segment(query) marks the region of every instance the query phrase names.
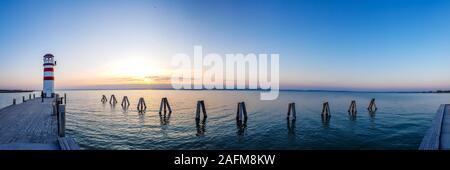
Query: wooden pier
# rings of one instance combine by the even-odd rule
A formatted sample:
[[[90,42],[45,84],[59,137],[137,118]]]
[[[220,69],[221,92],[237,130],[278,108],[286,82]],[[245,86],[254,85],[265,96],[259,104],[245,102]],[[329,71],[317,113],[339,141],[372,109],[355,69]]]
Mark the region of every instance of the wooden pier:
[[[434,119],[430,128],[425,135],[420,145],[419,150],[449,150],[450,148],[450,104],[444,104],[439,107],[439,108]]]
[[[80,149],[73,139],[64,135],[65,123],[65,119],[64,114],[60,114],[58,111],[54,111],[55,98],[45,98],[42,103],[41,98],[27,100],[23,103],[9,106],[0,110],[0,150],[76,150]],[[64,109],[64,106],[58,108]]]

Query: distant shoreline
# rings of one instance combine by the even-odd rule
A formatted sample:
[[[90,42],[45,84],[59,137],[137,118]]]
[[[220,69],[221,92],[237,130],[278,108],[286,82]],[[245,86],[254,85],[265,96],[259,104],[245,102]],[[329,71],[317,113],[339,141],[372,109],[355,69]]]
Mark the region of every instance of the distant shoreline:
[[[336,92],[357,93],[450,93],[450,90],[446,90],[426,91],[361,91],[341,90],[307,90],[287,89],[280,89],[280,91],[304,92]],[[120,89],[113,88],[109,89],[58,89],[56,90],[63,91],[92,91],[99,90],[97,91],[117,90],[174,90],[176,89],[168,88],[151,88],[145,89],[147,88],[137,89]],[[180,91],[208,91],[206,90],[213,91],[267,91],[269,90],[257,89],[183,89]]]
[[[34,92],[34,90],[0,90],[0,93],[21,93]]]
[[[450,93],[450,90],[446,90],[426,91],[363,91],[341,90],[310,90],[288,89],[280,89],[280,91],[304,92],[335,92],[356,93],[434,93],[439,94],[444,93]],[[94,91],[99,90],[97,91],[116,90],[174,90],[176,89],[168,88],[155,88],[151,89],[151,88],[147,89],[143,88],[144,89],[117,89],[111,88],[113,89],[56,89],[59,91]],[[213,89],[209,91],[267,91],[269,90],[255,89]],[[0,88],[0,93],[25,93],[34,92],[37,90],[1,90]],[[184,89],[181,91],[199,91],[208,90],[210,89]]]

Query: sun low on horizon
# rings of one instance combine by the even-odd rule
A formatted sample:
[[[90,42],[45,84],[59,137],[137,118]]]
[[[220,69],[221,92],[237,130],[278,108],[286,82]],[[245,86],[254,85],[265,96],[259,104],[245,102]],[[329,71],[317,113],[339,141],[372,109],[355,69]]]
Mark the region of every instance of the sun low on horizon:
[[[99,69],[101,70],[98,76],[99,77],[104,80],[103,84],[165,84],[170,83],[165,79],[161,79],[160,77],[170,77],[170,72],[168,68],[164,68],[158,65],[155,65],[151,58],[139,57],[128,57],[121,60],[119,60],[108,62],[102,67]]]

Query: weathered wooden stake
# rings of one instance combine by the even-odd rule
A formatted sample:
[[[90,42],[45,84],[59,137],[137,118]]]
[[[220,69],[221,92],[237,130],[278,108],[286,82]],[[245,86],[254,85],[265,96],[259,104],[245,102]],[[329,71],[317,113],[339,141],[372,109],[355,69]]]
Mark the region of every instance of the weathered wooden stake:
[[[66,122],[65,117],[65,106],[66,105],[63,104],[59,105],[58,109],[59,109],[57,113],[58,113],[58,131],[59,137],[65,137],[65,120]]]
[[[369,112],[373,112],[377,110],[377,107],[375,102],[375,98],[372,98],[369,105],[368,110]]]
[[[140,113],[144,112],[146,109],[147,108],[144,98],[141,97],[138,102],[137,109]]]
[[[13,99],[13,105],[16,105],[16,99]]]
[[[295,125],[296,119],[292,119],[292,120],[287,119],[287,123],[288,133],[291,134],[295,134],[295,130],[296,126]]]
[[[33,99],[35,99],[36,98],[34,93],[33,95]]]
[[[67,96],[65,92],[64,95],[64,104],[67,104]]]
[[[238,104],[237,111],[236,120],[239,121],[247,121],[247,112],[245,104],[245,102],[241,102],[239,103]]]
[[[25,101],[25,96],[22,97],[23,101],[24,103]]]
[[[162,98],[161,101],[159,113],[161,114],[164,109],[164,113],[168,112],[167,111],[168,108],[170,114],[171,112],[172,114],[172,111],[168,101],[167,98]]]
[[[288,110],[287,117],[289,119],[292,112],[292,118],[295,119],[296,119],[296,114],[295,103],[290,103],[288,106]]]
[[[356,106],[356,101],[354,100],[352,100],[348,110],[348,113],[353,116],[356,115],[357,111]]]
[[[108,100],[106,96],[104,95],[102,95],[101,103],[102,101],[102,103],[106,103]]]
[[[329,104],[330,103],[327,102],[323,103],[322,115],[326,116],[330,116],[330,109]]]
[[[203,115],[204,119],[208,117],[207,116],[205,105],[203,100],[201,100],[197,102],[196,115],[196,119],[200,120],[198,119],[200,119],[200,115],[201,113],[199,112],[203,112]]]
[[[31,94],[29,94],[29,100],[33,99],[31,98]]]
[[[127,108],[131,105],[130,104],[129,100],[127,96],[124,96],[122,102],[121,101],[121,105],[123,108]]]
[[[118,102],[115,96],[116,95],[111,95],[110,100],[110,104],[113,105],[117,104]]]

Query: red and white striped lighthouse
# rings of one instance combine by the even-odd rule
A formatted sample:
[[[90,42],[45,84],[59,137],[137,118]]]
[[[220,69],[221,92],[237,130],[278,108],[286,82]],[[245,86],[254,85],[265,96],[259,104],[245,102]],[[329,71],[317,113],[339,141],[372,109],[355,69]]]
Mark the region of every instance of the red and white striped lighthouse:
[[[45,97],[49,98],[54,96],[54,66],[56,65],[56,61],[54,61],[54,56],[51,54],[45,54],[43,58],[44,62],[43,67],[44,65],[44,74],[43,81],[44,79],[43,85],[43,89],[44,97]]]

